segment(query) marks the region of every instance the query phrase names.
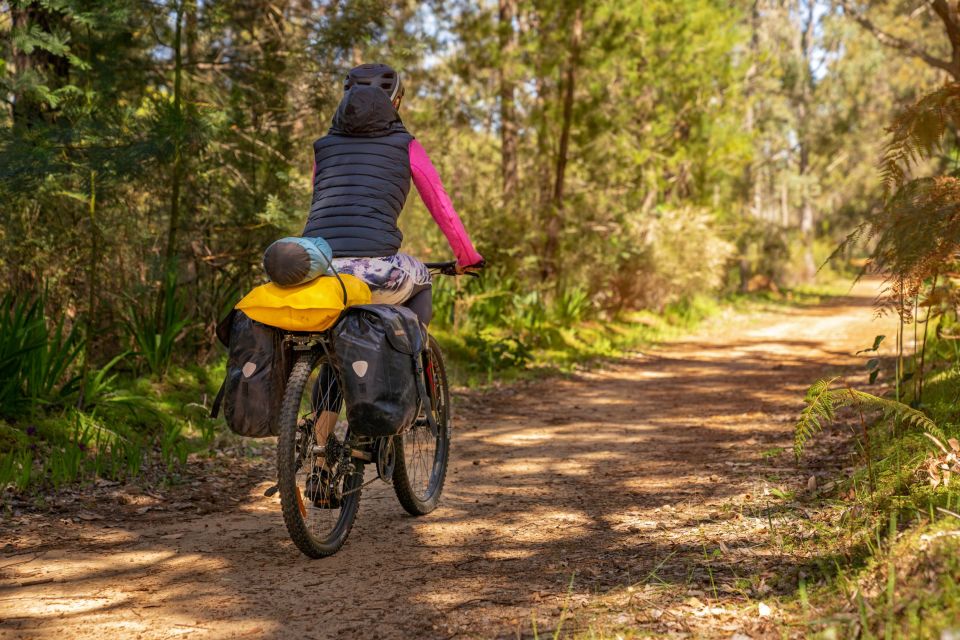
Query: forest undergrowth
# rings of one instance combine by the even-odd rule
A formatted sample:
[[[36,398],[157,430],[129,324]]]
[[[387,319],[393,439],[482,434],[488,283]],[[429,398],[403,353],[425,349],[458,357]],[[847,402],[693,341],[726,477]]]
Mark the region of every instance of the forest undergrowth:
[[[892,314],[898,319],[896,336],[879,336],[862,350],[867,384],[854,384],[842,376],[826,377],[811,386],[795,430],[797,459],[801,460],[805,447],[832,423],[850,428],[852,447],[844,473],[801,509],[813,508],[816,534],[792,542],[812,558],[811,571],[800,579],[796,596],[789,600],[798,621],[823,637],[902,638],[949,638],[960,632],[960,495],[956,480],[960,469],[960,291],[957,266],[960,253],[960,224],[957,217],[960,158],[944,154],[945,137],[960,124],[960,85],[949,84],[919,99],[894,120],[881,168],[886,195],[886,205],[869,216],[837,253],[865,240],[872,254],[866,268],[885,277],[885,286],[876,303],[876,312]],[[913,175],[917,162],[938,157],[941,169],[933,176]],[[893,355],[880,356],[883,346],[893,344]]]
[[[849,433],[848,446],[818,454],[841,457],[843,470],[839,476],[814,481],[805,497],[789,496],[788,508],[799,512],[812,528],[787,537],[791,552],[809,558],[809,567],[799,579],[794,593],[780,601],[792,620],[809,634],[824,638],[942,638],[955,631],[960,614],[960,495],[957,485],[960,427],[957,400],[960,387],[960,350],[955,339],[946,337],[957,324],[955,317],[938,328],[942,337],[928,339],[925,355],[879,357],[865,344],[865,376],[878,380],[871,386],[854,388],[843,378],[825,379],[810,389],[808,409],[820,403],[824,428]],[[918,372],[922,358],[926,368],[922,390],[917,376],[902,376],[917,383],[904,385],[897,401],[896,372]],[[797,451],[801,452],[811,435],[798,426]],[[818,460],[801,460],[816,469]]]
[[[9,302],[0,313],[0,360],[5,364],[0,382],[4,411],[0,421],[0,486],[14,494],[38,496],[80,482],[131,480],[155,484],[176,483],[190,456],[210,456],[225,447],[236,448],[241,440],[228,432],[222,420],[209,418],[210,407],[224,375],[225,355],[219,347],[202,363],[189,364],[177,356],[178,336],[139,340],[132,329],[136,350],[128,350],[99,369],[84,370],[80,356],[85,343],[44,314],[42,298],[29,302]],[[455,384],[469,387],[504,384],[524,378],[560,375],[610,359],[626,356],[633,350],[688,333],[705,320],[726,313],[744,314],[783,304],[815,304],[823,296],[840,292],[839,284],[711,298],[704,295],[666,306],[662,312],[638,311],[607,321],[590,318],[590,308],[573,298],[548,307],[536,294],[513,294],[480,282],[438,287],[434,330],[444,348]]]

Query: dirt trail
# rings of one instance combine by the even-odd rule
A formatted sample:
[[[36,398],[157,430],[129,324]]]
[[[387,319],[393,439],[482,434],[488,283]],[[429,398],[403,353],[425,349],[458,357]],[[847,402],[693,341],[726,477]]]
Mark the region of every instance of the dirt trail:
[[[632,628],[655,633],[731,638],[780,636],[778,611],[757,611],[804,560],[780,550],[769,488],[802,492],[810,472],[796,466],[790,453],[792,426],[804,387],[828,370],[853,364],[852,352],[869,344],[890,322],[874,319],[869,305],[876,288],[864,283],[849,296],[811,308],[785,309],[748,318],[724,317],[695,336],[572,378],[545,380],[487,392],[459,394],[451,469],[441,509],[422,519],[405,516],[389,488],[377,482],[364,492],[357,524],[344,549],[334,558],[310,562],[287,539],[276,498],[262,498],[266,480],[244,490],[239,505],[225,499],[212,513],[191,515],[171,509],[134,515],[110,504],[87,505],[96,515],[70,519],[23,517],[4,520],[0,561],[0,638],[156,638],[309,637],[377,638],[530,637],[534,617],[541,633],[554,629],[565,609],[564,630]]]

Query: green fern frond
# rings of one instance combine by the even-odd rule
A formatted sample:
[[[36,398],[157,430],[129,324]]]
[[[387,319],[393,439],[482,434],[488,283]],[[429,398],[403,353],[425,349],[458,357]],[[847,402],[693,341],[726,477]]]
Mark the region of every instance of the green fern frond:
[[[825,426],[834,420],[838,408],[849,406],[879,410],[882,415],[882,422],[897,417],[905,424],[946,441],[947,437],[937,424],[924,413],[901,402],[881,397],[846,386],[842,388],[831,388],[842,377],[836,377],[819,380],[810,387],[805,398],[807,405],[802,412],[795,428],[794,453],[799,460],[805,447],[815,434],[821,432]]]
[[[868,240],[870,235],[870,227],[867,222],[863,222],[855,227],[838,245],[822,264],[820,270],[829,263],[848,254],[853,248],[861,242],[866,234]],[[864,267],[858,277],[862,277],[867,267]]]
[[[799,460],[806,445],[813,436],[823,430],[824,425],[833,421],[835,417],[835,411],[834,400],[830,392],[830,387],[839,377],[821,379],[814,383],[808,390],[805,397],[806,406],[802,411],[794,429],[794,449],[795,457]]]
[[[886,418],[897,417],[907,424],[937,437],[945,440],[946,436],[935,422],[922,412],[906,404],[891,399],[879,397],[869,393],[853,389],[852,394],[866,406],[880,409]]]

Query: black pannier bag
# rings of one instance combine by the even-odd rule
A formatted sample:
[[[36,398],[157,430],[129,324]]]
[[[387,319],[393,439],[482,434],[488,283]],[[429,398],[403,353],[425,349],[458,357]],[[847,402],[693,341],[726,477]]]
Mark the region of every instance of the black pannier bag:
[[[278,420],[286,384],[292,365],[292,356],[283,340],[282,332],[275,328],[252,320],[241,311],[233,310],[217,328],[217,335],[228,348],[228,357],[225,380],[215,401],[211,415],[216,418],[222,401],[226,422],[231,430],[241,436],[254,437],[278,436],[279,429]]]
[[[334,329],[333,338],[336,366],[340,374],[350,431],[363,436],[377,437],[395,435],[411,425],[417,416],[417,399],[421,398],[428,409],[426,413],[432,429],[436,429],[423,382],[421,357],[425,348],[425,333],[415,313],[408,308],[391,305],[373,304],[349,308]]]

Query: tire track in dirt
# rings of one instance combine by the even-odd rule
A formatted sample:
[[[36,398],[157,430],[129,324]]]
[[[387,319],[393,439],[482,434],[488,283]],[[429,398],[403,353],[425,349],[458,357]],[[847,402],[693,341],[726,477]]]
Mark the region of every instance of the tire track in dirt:
[[[309,637],[429,638],[530,636],[534,617],[541,632],[555,628],[563,613],[565,630],[633,628],[645,632],[716,637],[779,637],[777,611],[759,618],[756,604],[804,561],[780,551],[772,524],[770,486],[801,490],[807,475],[790,457],[792,426],[805,387],[828,369],[856,364],[850,354],[870,343],[890,322],[874,318],[870,305],[876,284],[863,283],[849,296],[816,307],[783,309],[750,317],[729,316],[694,336],[577,376],[459,394],[450,474],[441,507],[424,519],[403,514],[390,488],[377,483],[364,492],[356,526],[344,549],[334,558],[313,562],[300,555],[286,536],[277,501],[260,495],[269,482],[258,483],[239,505],[202,516],[146,514],[138,518],[122,517],[103,504],[103,520],[42,522],[39,517],[3,522],[5,549],[0,556],[0,638],[159,638]]]

